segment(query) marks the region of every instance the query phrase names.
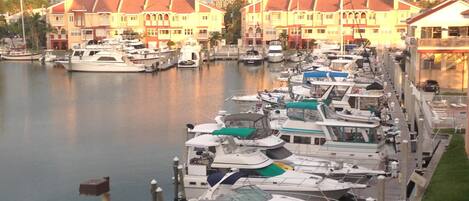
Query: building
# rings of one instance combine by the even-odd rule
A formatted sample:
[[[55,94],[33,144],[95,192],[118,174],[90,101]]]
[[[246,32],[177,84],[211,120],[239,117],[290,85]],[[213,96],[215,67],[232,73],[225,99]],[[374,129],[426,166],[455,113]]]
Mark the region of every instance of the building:
[[[217,8],[223,9],[227,8],[225,7],[227,6],[235,1],[236,0],[213,0],[212,4]]]
[[[48,13],[47,17],[47,21],[51,26],[51,28],[55,31],[53,31],[47,35],[47,48],[50,49],[63,50],[67,50],[68,48],[68,37],[67,30],[65,26],[66,22],[65,13],[64,2],[62,2],[53,5],[46,9]]]
[[[301,47],[308,47],[311,41],[316,41],[333,42],[337,43],[341,42],[341,31],[343,34],[343,39],[346,44],[356,40],[367,39],[375,46],[383,46],[387,47],[396,46],[405,46],[402,38],[405,34],[407,26],[405,20],[420,11],[420,8],[404,0],[301,0],[259,0],[244,7],[242,11],[242,39],[245,44],[251,44],[255,41],[259,44],[265,44],[272,40],[279,39],[280,32],[288,34],[288,43],[290,47],[300,46]],[[343,3],[343,10],[341,11],[341,5]]]
[[[211,6],[198,0],[148,0],[143,11],[145,32],[145,40],[149,47],[159,47],[166,46],[169,41],[172,41],[179,45],[184,40],[189,37],[195,38],[202,44],[206,45],[212,32],[217,32],[222,33],[224,26],[224,11]]]
[[[461,92],[467,89],[468,79],[469,32],[469,3],[462,0],[447,0],[432,8],[408,20],[407,23],[409,27],[408,36],[406,41],[410,58],[406,70],[412,82],[420,84],[428,80],[437,80],[441,89],[447,91],[457,91]]]

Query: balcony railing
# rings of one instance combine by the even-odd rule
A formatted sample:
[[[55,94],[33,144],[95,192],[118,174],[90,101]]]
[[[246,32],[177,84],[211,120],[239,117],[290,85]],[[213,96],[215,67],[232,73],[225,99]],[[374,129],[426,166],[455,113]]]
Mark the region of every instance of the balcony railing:
[[[421,49],[469,49],[469,38],[458,37],[458,38],[438,39],[419,39],[418,42],[418,48]]]

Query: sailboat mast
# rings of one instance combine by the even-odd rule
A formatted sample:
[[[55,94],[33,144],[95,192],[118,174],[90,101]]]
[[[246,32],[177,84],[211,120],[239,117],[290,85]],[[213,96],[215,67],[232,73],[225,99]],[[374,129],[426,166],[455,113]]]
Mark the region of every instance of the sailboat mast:
[[[344,4],[343,0],[340,0],[340,11],[339,13],[340,17],[339,15],[340,25],[340,52],[343,56],[344,54],[344,41],[343,24],[343,8]]]
[[[21,15],[22,21],[22,29],[23,39],[23,43],[25,46],[26,47],[25,31],[24,18],[23,2],[23,0],[20,0]]]

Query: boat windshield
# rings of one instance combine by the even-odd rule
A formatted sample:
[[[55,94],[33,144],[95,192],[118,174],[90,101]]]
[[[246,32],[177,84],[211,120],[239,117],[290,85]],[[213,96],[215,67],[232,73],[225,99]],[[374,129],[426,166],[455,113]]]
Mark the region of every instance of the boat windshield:
[[[328,90],[331,86],[327,85],[312,85],[311,88],[310,93],[312,98],[322,98],[324,95]]]
[[[253,201],[267,201],[273,199],[272,195],[264,191],[255,186],[251,185],[249,186],[243,186],[236,189],[231,193],[218,197],[217,200],[222,201],[248,201],[246,200]]]
[[[363,110],[375,111],[380,104],[379,98],[375,97],[350,97],[348,101],[351,107],[356,109]]]
[[[282,50],[269,50],[269,53],[282,53]]]
[[[360,143],[377,143],[377,129],[375,128],[361,128],[357,127],[337,126],[327,126],[327,128],[332,137],[333,141],[341,142]]]
[[[345,94],[349,88],[349,86],[341,86],[337,85],[333,87],[327,99],[329,99],[337,101],[341,101]]]
[[[270,158],[274,160],[281,160],[286,158],[292,155],[292,154],[289,150],[284,147],[278,147],[280,148],[272,149],[267,149],[265,152],[266,155]]]
[[[260,118],[253,118],[249,119],[249,118],[250,117],[246,116],[245,117],[235,118],[229,118],[229,120],[225,120],[225,127],[230,128],[255,128],[256,132],[247,139],[261,139],[267,137],[271,135],[272,131],[270,127],[270,124],[266,116],[264,116]]]
[[[321,120],[319,112],[316,110],[311,109],[293,108],[288,108],[287,111],[287,115],[289,119],[305,121],[317,121]]]

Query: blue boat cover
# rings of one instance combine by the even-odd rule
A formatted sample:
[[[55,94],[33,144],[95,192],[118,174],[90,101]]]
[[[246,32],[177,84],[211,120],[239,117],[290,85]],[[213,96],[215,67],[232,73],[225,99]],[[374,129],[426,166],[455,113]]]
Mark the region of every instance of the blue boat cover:
[[[303,78],[314,78],[331,77],[344,77],[344,78],[348,77],[348,73],[342,72],[324,71],[311,71],[309,72],[305,72],[303,76],[305,77]]]
[[[236,181],[243,177],[246,177],[247,175],[246,173],[240,172],[236,172],[225,179],[221,184],[233,185]],[[208,182],[210,186],[213,186],[219,182],[225,175],[226,174],[219,172],[215,172],[217,173],[210,174],[207,178],[207,182]]]

